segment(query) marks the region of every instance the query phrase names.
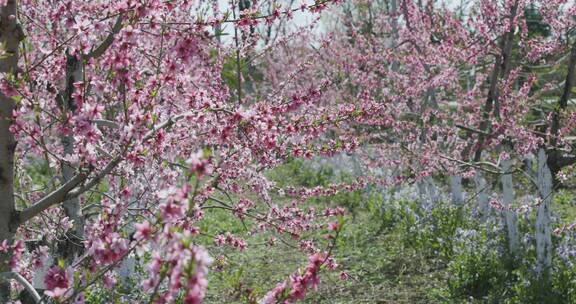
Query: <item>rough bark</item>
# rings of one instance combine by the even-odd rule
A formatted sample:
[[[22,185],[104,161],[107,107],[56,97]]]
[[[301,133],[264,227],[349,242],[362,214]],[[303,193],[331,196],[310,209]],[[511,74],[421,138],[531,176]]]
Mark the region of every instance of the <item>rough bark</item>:
[[[534,155],[530,153],[531,154],[526,155],[523,160],[523,169],[526,174],[532,179],[535,180],[537,179],[537,175],[535,170],[533,168],[534,160],[535,156]]]
[[[507,232],[507,238],[509,247],[509,251],[512,256],[516,256],[518,252],[519,244],[519,238],[517,226],[517,216],[514,210],[511,210],[514,202],[515,196],[513,185],[512,174],[508,173],[501,176],[501,181],[503,192],[503,206],[507,208],[504,210],[504,214],[505,224]],[[510,172],[511,166],[511,159],[501,160],[501,168],[503,172]]]
[[[13,135],[9,130],[12,123],[11,118],[15,103],[13,99],[4,92],[0,92],[0,242],[7,240],[10,244],[13,240],[15,228],[11,220],[15,211],[14,188],[14,154],[16,143]],[[19,43],[25,37],[17,19],[17,0],[8,0],[5,6],[0,8],[0,43],[4,48],[5,55],[0,58],[0,71],[5,79],[12,77],[17,78],[17,68],[19,56]],[[0,303],[4,303],[8,302],[10,294],[10,288],[7,279],[0,281]],[[10,259],[10,253],[0,255],[0,272],[10,272],[8,263]]]
[[[59,247],[61,257],[71,263],[75,258],[81,254],[83,248],[82,243],[84,232],[84,220],[79,198],[75,197],[67,200],[63,202],[63,206],[66,216],[73,221],[73,227],[67,234],[67,238]],[[83,62],[81,57],[71,55],[67,55],[66,80],[65,90],[58,95],[60,106],[64,115],[68,112],[74,113],[77,109],[74,99],[75,88],[74,84],[78,82],[83,82]],[[64,152],[67,156],[74,153],[74,138],[72,133],[67,135],[62,135],[60,139],[62,143]],[[68,182],[74,178],[76,171],[73,167],[65,163],[62,166],[62,173],[64,182]]]
[[[476,189],[477,201],[477,209],[480,216],[482,220],[486,220],[490,210],[489,203],[489,198],[488,194],[489,190],[489,186],[485,179],[482,175],[481,171],[477,171],[474,178],[475,185]]]
[[[552,233],[549,208],[552,200],[552,177],[551,172],[547,164],[547,156],[545,151],[542,147],[538,153],[538,163],[537,180],[539,195],[542,201],[537,210],[536,233],[535,231],[537,260],[536,270],[539,277],[544,279],[549,272],[551,266],[552,248],[551,234]]]

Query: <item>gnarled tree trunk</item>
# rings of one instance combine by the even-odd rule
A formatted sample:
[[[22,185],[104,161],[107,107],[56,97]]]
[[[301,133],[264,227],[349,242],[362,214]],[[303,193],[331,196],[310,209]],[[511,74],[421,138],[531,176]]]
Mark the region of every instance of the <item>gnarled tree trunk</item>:
[[[5,92],[0,92],[0,243],[5,240],[10,244],[13,240],[15,227],[12,224],[12,219],[15,211],[14,188],[14,155],[16,144],[13,134],[10,131],[12,113],[15,107],[15,101]],[[8,0],[5,6],[0,8],[0,42],[4,49],[5,54],[0,59],[0,71],[5,81],[11,77],[16,78],[18,73],[17,68],[19,56],[19,43],[24,37],[23,32],[18,22],[17,15],[17,0]],[[9,299],[10,293],[9,282],[5,280],[0,283],[0,303],[7,303]],[[0,272],[5,272],[10,271],[9,267],[10,253],[0,255]]]

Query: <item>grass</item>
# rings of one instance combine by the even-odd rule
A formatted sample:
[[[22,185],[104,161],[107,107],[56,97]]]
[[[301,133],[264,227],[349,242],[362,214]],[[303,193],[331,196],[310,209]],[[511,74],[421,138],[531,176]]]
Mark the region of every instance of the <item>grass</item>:
[[[439,301],[430,297],[430,291],[441,287],[445,282],[446,276],[444,266],[426,256],[402,240],[403,232],[396,230],[381,232],[379,223],[372,220],[368,213],[360,213],[353,222],[348,222],[334,251],[340,269],[349,273],[349,279],[345,281],[339,279],[339,271],[331,272],[323,271],[321,284],[318,290],[309,294],[305,302],[310,303],[431,303]],[[254,246],[249,246],[245,252],[223,249],[215,254],[226,256],[226,262],[220,271],[212,271],[209,278],[210,282],[205,303],[250,303],[250,299],[258,299],[297,269],[305,267],[306,257],[293,248],[282,244],[273,247],[263,246],[261,238],[256,238]]]
[[[339,265],[339,270],[331,272],[325,269],[321,275],[321,283],[317,291],[309,291],[305,303],[437,303],[444,302],[434,291],[446,286],[447,276],[446,264],[442,262],[440,257],[429,253],[433,250],[422,250],[422,243],[417,244],[406,241],[407,231],[412,225],[411,221],[398,225],[393,218],[388,218],[380,214],[380,197],[367,197],[359,192],[339,194],[330,198],[316,200],[311,203],[317,206],[336,205],[346,206],[351,212],[346,218],[346,223],[333,253]],[[277,246],[271,247],[265,246],[267,236],[259,235],[245,239],[249,242],[247,251],[242,252],[225,248],[217,248],[210,253],[214,256],[226,256],[224,266],[214,268],[210,274],[206,303],[253,303],[298,269],[303,269],[307,263],[307,256],[291,246],[279,242]],[[346,180],[346,176],[342,177],[335,177],[334,172],[326,168],[315,169],[297,160],[271,171],[269,177],[277,182],[279,186],[302,186],[306,187],[323,186],[335,181]],[[227,230],[237,233],[247,233],[244,224],[224,211],[207,213],[205,223],[201,230],[211,234],[218,234]],[[346,271],[350,278],[345,281],[339,279],[340,271]],[[282,204],[282,198],[274,197],[275,202]],[[382,218],[387,218],[387,225],[383,226]]]
[[[464,216],[470,210],[439,206],[418,230],[413,230],[417,225],[411,212],[405,212],[407,207],[416,210],[417,206],[409,202],[398,202],[399,208],[388,209],[390,213],[383,215],[371,208],[358,208],[355,217],[348,215],[346,224],[333,253],[342,271],[346,271],[350,275],[347,281],[338,280],[340,271],[322,273],[322,282],[317,291],[308,293],[305,303],[462,303],[490,303],[489,298],[475,299],[463,296],[456,298],[450,293],[449,284],[459,272],[453,263],[458,259],[472,257],[457,255],[451,250],[457,229],[479,229]],[[206,303],[252,303],[285,279],[296,269],[306,267],[306,257],[297,250],[283,244],[273,247],[263,246],[265,238],[257,237],[250,240],[253,245],[244,252],[225,249],[213,254],[226,254],[227,264],[218,272],[213,271],[210,275],[210,281]],[[564,193],[557,196],[554,203],[554,212],[561,222],[571,221],[574,217],[571,195]],[[213,226],[240,232],[244,228],[238,221],[223,215],[217,217],[218,223]],[[484,267],[504,267],[504,265],[468,265],[471,276],[496,274],[506,270],[492,270]],[[494,285],[490,292],[498,293],[502,286]],[[467,278],[475,285],[489,282],[477,282],[471,277]],[[517,298],[506,303],[522,303]],[[481,254],[478,258],[485,261]]]
[[[341,193],[330,197],[309,200],[308,204],[317,208],[343,206],[351,210],[332,254],[340,266],[337,271],[322,270],[319,290],[309,292],[304,302],[321,304],[360,303],[576,303],[576,278],[573,260],[566,264],[554,256],[554,279],[544,295],[535,284],[532,268],[535,264],[534,241],[528,241],[523,246],[520,259],[510,264],[502,225],[494,212],[492,221],[484,222],[471,217],[473,206],[457,206],[440,202],[432,210],[424,210],[417,203],[403,200],[382,204],[382,198],[367,191],[356,191],[351,193]],[[200,245],[204,245],[216,260],[209,274],[209,282],[205,303],[241,303],[254,304],[277,285],[287,279],[291,274],[307,265],[307,255],[298,250],[298,240],[280,239],[276,246],[268,247],[269,233],[251,235],[254,228],[249,217],[242,221],[232,216],[229,211],[213,207],[198,224],[202,233],[197,240]],[[273,170],[269,176],[281,186],[314,187],[345,180],[327,169],[318,170],[297,161]],[[555,197],[551,207],[555,225],[576,222],[573,192],[561,191]],[[228,232],[245,239],[249,245],[245,251],[224,247],[213,247],[214,236]],[[533,226],[535,211],[519,217],[519,226],[521,234],[530,238],[534,233]],[[325,248],[327,241],[321,239],[325,231],[321,231],[304,237],[315,241],[319,248]],[[272,193],[274,203],[281,206],[290,202],[284,197],[279,197]],[[350,278],[345,281],[339,279],[340,271],[346,271]],[[554,238],[556,247],[561,239]]]

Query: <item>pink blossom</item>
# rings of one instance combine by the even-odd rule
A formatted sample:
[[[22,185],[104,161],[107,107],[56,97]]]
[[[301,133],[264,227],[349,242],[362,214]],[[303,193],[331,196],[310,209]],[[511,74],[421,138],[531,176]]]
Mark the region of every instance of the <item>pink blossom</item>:
[[[49,296],[55,298],[59,298],[63,296],[67,291],[71,285],[72,281],[72,269],[65,270],[58,266],[54,266],[49,269],[44,278],[44,283],[47,290],[44,292]]]
[[[152,235],[152,229],[149,222],[147,221],[142,222],[144,223],[137,223],[134,225],[136,230],[134,237],[137,240],[145,240],[149,239]]]
[[[339,229],[339,225],[340,226],[338,222],[330,222],[328,225],[328,229],[332,231],[337,231]]]

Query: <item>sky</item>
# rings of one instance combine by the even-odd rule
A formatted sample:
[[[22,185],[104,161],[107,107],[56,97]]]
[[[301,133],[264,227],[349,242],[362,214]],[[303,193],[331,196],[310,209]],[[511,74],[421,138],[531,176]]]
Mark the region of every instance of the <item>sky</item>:
[[[303,26],[311,23],[315,16],[309,12],[298,11],[293,13],[293,17],[289,24],[293,27]],[[464,7],[466,11],[476,0],[439,0],[436,5],[444,5],[451,9],[456,9],[460,7]],[[325,33],[330,25],[331,10],[323,11],[322,21],[314,29],[314,34],[321,34]],[[230,24],[226,24],[223,28],[225,34],[221,38],[222,43],[233,43],[234,31],[234,27]],[[314,4],[315,0],[293,0],[292,8],[298,8],[303,3],[310,5]],[[230,7],[229,0],[217,0],[221,12],[223,13]],[[277,2],[282,4],[284,9],[291,0],[276,0]],[[380,0],[381,3],[385,1]]]
[[[301,26],[306,25],[311,23],[314,17],[310,12],[304,12],[298,11],[293,13],[293,18],[290,22],[291,26]],[[226,24],[223,28],[223,30],[226,35],[222,36],[222,42],[227,43],[233,43],[234,31],[234,27],[230,24]],[[229,0],[218,0],[218,4],[221,12],[225,12],[229,7]],[[293,8],[297,8],[303,3],[310,5],[314,4],[314,0],[294,0]],[[315,28],[314,32],[319,34],[325,32],[325,23],[323,19],[323,22]],[[283,3],[284,6],[291,1],[283,0],[278,0],[279,3]]]

